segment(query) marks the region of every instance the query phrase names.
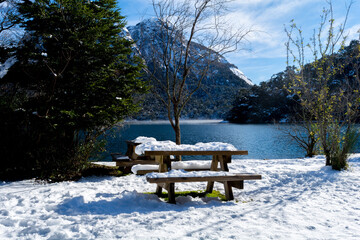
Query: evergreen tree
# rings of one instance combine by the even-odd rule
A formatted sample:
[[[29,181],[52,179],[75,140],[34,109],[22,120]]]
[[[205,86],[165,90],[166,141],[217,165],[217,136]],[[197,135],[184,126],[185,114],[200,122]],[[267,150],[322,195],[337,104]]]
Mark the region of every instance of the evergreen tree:
[[[260,83],[259,86],[255,85],[248,89],[242,89],[239,91],[233,104],[233,108],[229,111],[226,117],[230,122],[239,123],[268,123],[282,121],[289,121],[294,117],[295,105],[296,99],[289,95],[289,94],[284,87],[288,85],[290,80],[288,75],[293,71],[290,67],[284,71],[273,75],[270,80]]]
[[[22,42],[16,52],[17,61],[7,74],[2,81],[10,86],[9,93],[18,96],[25,96],[23,100],[12,109],[21,109],[23,117],[20,124],[27,139],[31,139],[32,146],[25,155],[40,170],[40,174],[45,178],[52,177],[61,178],[70,172],[77,173],[88,159],[96,146],[96,139],[107,129],[138,109],[132,98],[134,94],[144,92],[144,83],[139,80],[141,67],[138,59],[132,55],[131,48],[132,43],[121,36],[125,22],[116,6],[116,0],[100,0],[96,1],[80,0],[42,0],[30,1],[26,0],[18,5],[20,16],[18,20],[26,32]]]

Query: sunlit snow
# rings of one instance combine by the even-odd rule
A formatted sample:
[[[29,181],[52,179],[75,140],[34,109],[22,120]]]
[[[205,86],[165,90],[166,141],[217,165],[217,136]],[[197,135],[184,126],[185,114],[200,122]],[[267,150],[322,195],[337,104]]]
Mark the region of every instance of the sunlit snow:
[[[360,153],[350,158],[350,170],[339,172],[325,166],[325,159],[321,156],[303,159],[271,160],[235,159],[229,164],[230,172],[262,174],[262,180],[246,181],[243,190],[233,189],[235,200],[226,202],[211,198],[176,197],[177,204],[169,204],[161,200],[156,195],[144,193],[155,191],[157,185],[146,182],[145,176],[129,175],[122,177],[86,177],[77,182],[66,182],[47,184],[30,180],[0,183],[0,239],[165,239],[286,239],[360,239],[360,180]],[[175,191],[202,190],[206,189],[206,182],[176,184]],[[223,185],[215,182],[215,189],[224,193]]]
[[[252,86],[253,84],[254,86],[254,83],[244,75],[244,73],[237,68],[233,68],[235,67],[229,69],[237,76],[242,79],[247,83]]]
[[[238,150],[231,144],[219,142],[215,142],[203,143],[201,142],[194,145],[184,144],[178,145],[174,142],[168,140],[166,141],[154,141],[151,139],[146,139],[143,143],[137,146],[135,150],[135,153],[139,155],[143,155],[145,151],[215,151],[228,150],[233,151]]]

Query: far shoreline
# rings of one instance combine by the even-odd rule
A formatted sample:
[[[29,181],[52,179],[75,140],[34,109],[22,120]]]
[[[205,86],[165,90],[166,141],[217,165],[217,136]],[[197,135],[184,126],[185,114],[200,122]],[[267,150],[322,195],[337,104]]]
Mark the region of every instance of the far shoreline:
[[[180,124],[202,124],[200,123],[207,124],[227,123],[229,122],[222,120],[224,119],[180,119]],[[141,124],[170,124],[169,120],[126,120],[122,123],[127,124],[134,124],[132,125]]]

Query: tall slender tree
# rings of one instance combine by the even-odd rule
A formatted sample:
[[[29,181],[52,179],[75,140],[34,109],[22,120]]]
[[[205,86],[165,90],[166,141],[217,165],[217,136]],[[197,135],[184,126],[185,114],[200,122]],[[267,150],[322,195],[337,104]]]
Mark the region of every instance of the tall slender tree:
[[[183,110],[194,94],[201,86],[204,79],[208,77],[210,64],[220,60],[223,54],[236,51],[239,49],[241,43],[251,30],[243,28],[232,28],[230,23],[226,18],[226,14],[229,0],[183,0],[179,1],[171,0],[153,0],[153,8],[159,28],[158,32],[154,36],[154,47],[150,49],[146,54],[151,55],[149,63],[148,72],[153,84],[152,92],[160,99],[167,111],[167,116],[174,131],[177,145],[181,143],[180,119]]]
[[[326,157],[326,165],[332,165],[333,168],[339,170],[347,167],[347,155],[355,145],[357,139],[359,135],[353,127],[354,122],[358,115],[359,102],[360,96],[358,90],[360,82],[359,78],[356,74],[352,74],[353,81],[350,81],[349,75],[344,74],[346,60],[339,60],[339,56],[345,49],[346,34],[344,34],[347,18],[351,5],[347,6],[345,18],[336,28],[331,1],[328,1],[328,8],[324,8],[320,23],[319,28],[314,31],[313,35],[308,44],[304,40],[302,30],[293,23],[286,31],[288,38],[287,46],[288,60],[289,64],[296,64],[297,70],[292,76],[292,83],[290,88],[290,92],[297,95],[304,110],[306,112],[304,122],[314,121],[316,131],[316,135],[320,141],[321,148]],[[311,63],[305,64],[306,58],[311,55]],[[358,72],[357,67],[355,67],[353,72]],[[306,50],[311,50],[308,56]],[[309,134],[314,131],[308,131]]]

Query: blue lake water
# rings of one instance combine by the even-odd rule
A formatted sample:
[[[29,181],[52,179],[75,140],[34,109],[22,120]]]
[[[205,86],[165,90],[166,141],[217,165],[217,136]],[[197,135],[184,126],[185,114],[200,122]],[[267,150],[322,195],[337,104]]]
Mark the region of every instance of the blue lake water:
[[[235,158],[273,159],[278,159],[304,157],[305,151],[294,142],[282,131],[274,124],[239,124],[221,123],[218,121],[186,121],[181,124],[182,144],[194,144],[198,142],[224,142],[233,144],[238,150],[248,150],[249,155],[245,156],[235,156]],[[107,152],[126,152],[126,145],[125,141],[134,139],[139,136],[153,137],[159,140],[175,140],[174,132],[169,123],[165,121],[163,122],[140,122],[126,123],[123,127],[114,129],[112,136],[108,138]],[[106,155],[106,160],[110,160],[109,154]],[[286,125],[281,128],[287,127]]]

